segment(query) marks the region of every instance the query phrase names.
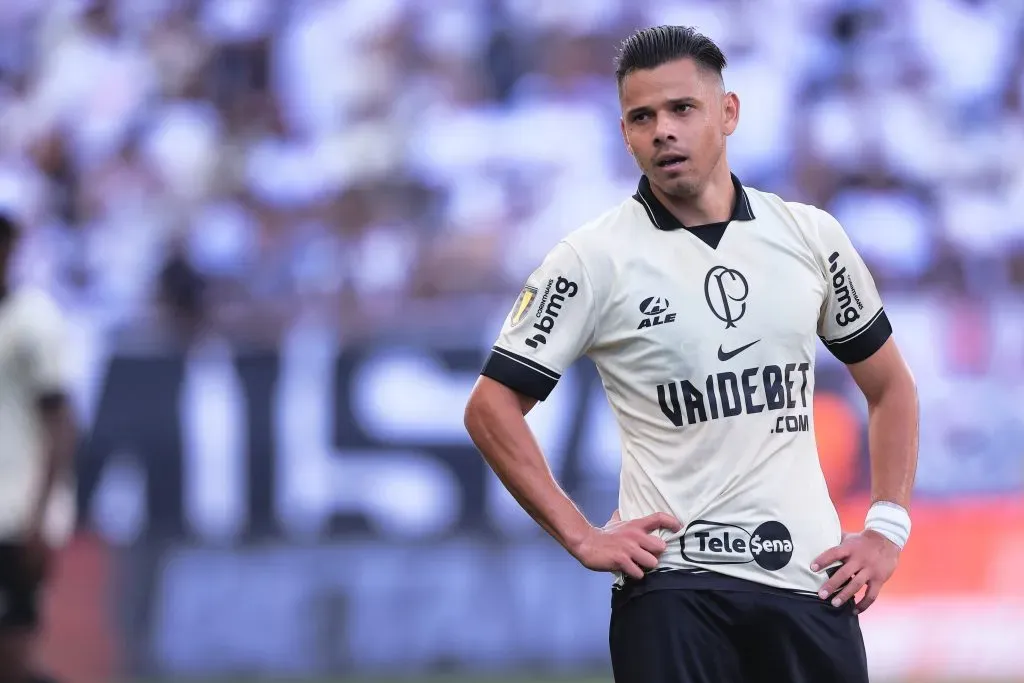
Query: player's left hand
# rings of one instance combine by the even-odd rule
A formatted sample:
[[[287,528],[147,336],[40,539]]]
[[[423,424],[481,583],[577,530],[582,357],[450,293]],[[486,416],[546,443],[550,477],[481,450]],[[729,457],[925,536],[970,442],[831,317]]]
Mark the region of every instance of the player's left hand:
[[[825,551],[812,562],[811,571],[820,571],[838,561],[843,564],[836,573],[826,581],[819,592],[819,597],[826,599],[842,587],[842,591],[832,599],[832,605],[838,607],[854,597],[867,585],[867,592],[855,605],[856,614],[860,614],[875,602],[884,583],[891,577],[897,566],[900,550],[897,545],[875,531],[866,530],[859,533],[843,534],[841,544]]]

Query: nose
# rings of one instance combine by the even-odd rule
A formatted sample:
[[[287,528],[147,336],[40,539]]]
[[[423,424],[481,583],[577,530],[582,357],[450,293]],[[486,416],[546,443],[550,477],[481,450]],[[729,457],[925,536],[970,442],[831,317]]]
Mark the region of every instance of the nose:
[[[670,142],[676,142],[677,140],[672,122],[670,116],[659,115],[656,120],[655,125],[655,134],[654,143],[657,145],[663,145]]]

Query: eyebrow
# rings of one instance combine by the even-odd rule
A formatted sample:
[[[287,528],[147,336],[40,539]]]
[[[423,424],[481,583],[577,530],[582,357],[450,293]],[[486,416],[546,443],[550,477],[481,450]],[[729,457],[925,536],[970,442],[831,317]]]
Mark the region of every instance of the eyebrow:
[[[666,104],[671,107],[677,106],[683,104],[695,105],[699,104],[699,100],[693,97],[682,97],[680,98],[673,98],[666,101]],[[642,106],[631,109],[627,111],[627,117],[631,119],[632,118],[639,114],[649,113],[653,113],[653,108],[649,106]]]

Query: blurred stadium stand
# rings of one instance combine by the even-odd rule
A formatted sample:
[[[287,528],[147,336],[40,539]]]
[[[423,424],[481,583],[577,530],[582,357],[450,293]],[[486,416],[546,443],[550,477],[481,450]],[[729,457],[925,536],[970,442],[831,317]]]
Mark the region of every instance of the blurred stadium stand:
[[[87,432],[78,461],[81,532],[68,548],[50,602],[47,660],[71,681],[256,675],[301,678],[455,671],[607,672],[608,577],[587,573],[539,533],[485,468],[461,429],[462,406],[485,354],[525,277],[561,236],[633,192],[638,174],[620,141],[612,62],[616,44],[636,27],[659,23],[694,24],[720,42],[730,60],[726,84],[741,96],[743,119],[729,146],[734,169],[745,183],[829,209],[843,222],[877,277],[898,336],[920,384],[923,426],[914,533],[896,576],[864,620],[872,668],[885,679],[1024,678],[1024,159],[1024,1],[1001,0],[2,0],[0,9],[0,204],[27,225],[18,276],[52,290],[74,320],[77,398]],[[560,478],[596,521],[616,506],[617,434],[592,367],[581,362],[531,420]],[[863,402],[842,369],[822,349],[816,418],[824,468],[849,526],[862,519],[868,482]]]

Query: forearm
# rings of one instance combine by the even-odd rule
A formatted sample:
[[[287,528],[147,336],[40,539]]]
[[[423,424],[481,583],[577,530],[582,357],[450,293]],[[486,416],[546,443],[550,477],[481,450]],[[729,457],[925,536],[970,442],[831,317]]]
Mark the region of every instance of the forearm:
[[[485,460],[509,492],[535,521],[568,551],[574,553],[591,525],[558,484],[523,416],[521,408],[514,394],[509,391],[477,391],[467,407],[465,421],[466,428]]]
[[[917,465],[919,438],[919,416],[917,392],[910,376],[893,381],[874,403],[869,401],[869,443],[871,474],[871,502],[884,501],[893,502],[909,510],[910,501]]]

